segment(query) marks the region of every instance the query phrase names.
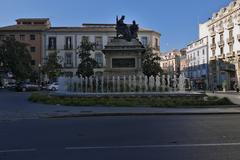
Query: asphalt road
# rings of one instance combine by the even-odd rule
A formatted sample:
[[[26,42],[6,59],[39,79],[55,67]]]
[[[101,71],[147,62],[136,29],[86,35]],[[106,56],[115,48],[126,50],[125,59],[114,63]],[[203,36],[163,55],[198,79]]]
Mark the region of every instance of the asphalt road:
[[[198,116],[165,116],[125,117],[98,117],[70,119],[56,119],[34,120],[23,120],[12,122],[0,122],[0,160],[14,160],[18,159],[25,160],[73,160],[71,159],[85,160],[171,160],[238,160],[240,156],[240,115],[212,115]]]

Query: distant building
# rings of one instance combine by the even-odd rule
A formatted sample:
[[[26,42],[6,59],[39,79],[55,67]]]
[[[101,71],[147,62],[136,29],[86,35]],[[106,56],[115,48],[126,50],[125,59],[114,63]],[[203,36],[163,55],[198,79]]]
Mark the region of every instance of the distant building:
[[[16,25],[7,26],[5,27],[0,27],[0,41],[5,39],[9,39],[11,38],[16,40],[20,42],[26,43],[28,46],[28,48],[32,58],[32,66],[37,69],[38,67],[42,62],[43,57],[42,56],[44,52],[43,37],[43,32],[50,28],[51,24],[48,18],[31,18],[27,19],[23,18],[24,19],[17,19],[16,21]]]
[[[163,70],[164,74],[169,75],[172,77],[175,75],[179,76],[180,74],[180,51],[176,50],[174,50],[166,53],[162,53],[161,55],[161,59],[160,63],[161,67]]]
[[[188,49],[184,48],[180,50],[180,74],[184,74],[185,76],[186,77],[187,77],[187,73],[188,63],[186,54],[186,50]]]
[[[192,83],[192,87],[195,89],[204,89],[208,88],[209,79],[208,72],[208,39],[209,38],[205,37],[192,43],[187,46],[186,55],[188,65],[187,70],[187,77],[190,78],[190,79]]]
[[[222,88],[225,83],[227,89],[234,89],[234,85],[236,84],[240,85],[240,26],[240,0],[233,0],[228,6],[223,8],[218,12],[213,14],[212,18],[206,22],[200,25],[199,29],[199,33],[200,39],[207,36],[209,43],[208,42],[209,52],[209,60],[210,68],[209,66],[210,74],[209,72],[211,81],[210,83],[216,85],[212,87]]]

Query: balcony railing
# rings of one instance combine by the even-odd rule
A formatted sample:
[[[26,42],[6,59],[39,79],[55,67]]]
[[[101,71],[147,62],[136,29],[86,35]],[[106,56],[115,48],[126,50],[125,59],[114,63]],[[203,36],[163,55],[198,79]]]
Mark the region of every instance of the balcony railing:
[[[235,52],[229,52],[231,53],[227,53],[226,57],[229,58],[235,57]]]
[[[237,37],[238,41],[240,41],[240,34],[238,34]]]
[[[216,43],[212,43],[210,46],[211,49],[214,50],[216,49]]]
[[[48,50],[56,50],[56,46],[48,46]]]
[[[219,34],[220,33],[224,32],[224,28],[222,27],[221,26],[218,30]]]
[[[213,37],[217,34],[216,33],[215,31],[210,31],[210,36]]]
[[[228,29],[234,28],[234,23],[228,23],[227,26]]]
[[[221,46],[219,47],[224,46],[224,41],[222,40],[218,42],[218,45]]]
[[[64,50],[72,50],[73,48],[73,46],[71,45],[64,45]]]
[[[234,43],[234,37],[229,37],[231,38],[227,38],[227,43],[230,44]]]
[[[210,61],[215,61],[217,59],[216,56],[211,56],[210,59]]]
[[[240,50],[238,50],[237,53],[238,56],[240,56]]]
[[[64,68],[73,68],[73,64],[70,64],[64,63]]]
[[[219,60],[224,59],[225,59],[225,55],[223,54],[219,55],[218,54],[218,59],[221,59]]]
[[[225,71],[235,71],[236,69],[235,70],[235,65],[226,63],[225,63],[220,66],[220,70]]]

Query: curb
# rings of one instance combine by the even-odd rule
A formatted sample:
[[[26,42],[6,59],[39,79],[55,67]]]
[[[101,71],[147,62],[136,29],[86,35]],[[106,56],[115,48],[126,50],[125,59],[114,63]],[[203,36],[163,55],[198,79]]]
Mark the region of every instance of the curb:
[[[240,110],[239,112],[185,112],[175,113],[177,112],[169,113],[171,112],[167,113],[168,112],[164,113],[101,113],[83,114],[76,114],[66,115],[52,116],[46,117],[52,119],[70,118],[87,117],[117,117],[134,116],[167,116],[184,115],[188,116],[191,115],[238,115],[240,114]]]

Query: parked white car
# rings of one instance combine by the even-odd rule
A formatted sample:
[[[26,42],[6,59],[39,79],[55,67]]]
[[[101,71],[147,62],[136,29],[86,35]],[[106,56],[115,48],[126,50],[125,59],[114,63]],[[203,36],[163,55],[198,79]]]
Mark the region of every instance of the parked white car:
[[[47,89],[51,91],[57,91],[59,86],[60,85],[56,82],[53,83],[49,85],[48,85]]]

